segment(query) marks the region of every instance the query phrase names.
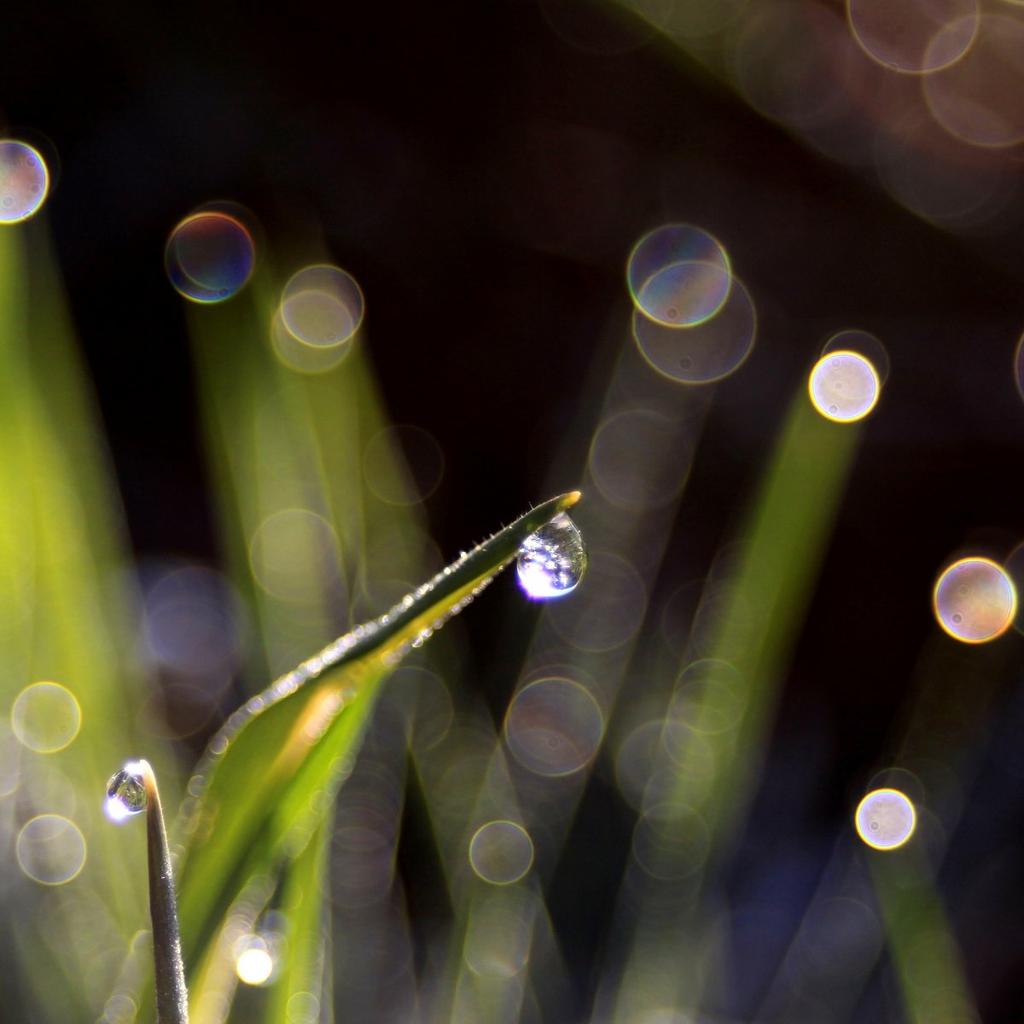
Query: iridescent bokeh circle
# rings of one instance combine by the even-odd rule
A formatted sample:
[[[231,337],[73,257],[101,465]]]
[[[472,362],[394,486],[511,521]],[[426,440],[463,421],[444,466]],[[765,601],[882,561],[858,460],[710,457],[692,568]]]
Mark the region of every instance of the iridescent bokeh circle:
[[[686,328],[705,322],[717,314],[728,298],[732,281],[730,263],[724,248],[711,234],[696,226],[687,224],[666,224],[647,233],[636,243],[627,260],[627,279],[629,291],[637,310],[655,323],[672,328]]]
[[[730,277],[728,293],[713,316],[683,327],[667,326],[639,308],[633,313],[632,332],[640,353],[648,364],[662,376],[683,384],[708,384],[723,380],[741,367],[753,349],[757,331],[757,314],[749,292],[737,278]],[[715,273],[725,273],[716,267]]]
[[[255,245],[251,233],[239,219],[228,213],[217,210],[203,210],[190,215],[176,225],[169,238],[165,250],[165,267],[172,285],[183,297],[200,304],[218,303],[233,297],[245,286],[251,276],[255,261]]]

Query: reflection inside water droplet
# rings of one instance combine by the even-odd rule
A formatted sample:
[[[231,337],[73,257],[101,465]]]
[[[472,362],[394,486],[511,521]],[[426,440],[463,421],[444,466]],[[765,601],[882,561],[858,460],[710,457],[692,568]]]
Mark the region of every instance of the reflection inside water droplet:
[[[541,600],[564,596],[576,588],[583,576],[587,565],[587,556],[580,531],[567,514],[561,513],[543,527],[525,539],[519,550],[517,560],[517,576],[521,587],[529,597]]]
[[[106,814],[112,821],[119,822],[131,816],[144,811],[147,805],[147,795],[143,779],[141,767],[138,762],[128,762],[124,767],[113,775],[107,785],[107,797],[104,808]]]

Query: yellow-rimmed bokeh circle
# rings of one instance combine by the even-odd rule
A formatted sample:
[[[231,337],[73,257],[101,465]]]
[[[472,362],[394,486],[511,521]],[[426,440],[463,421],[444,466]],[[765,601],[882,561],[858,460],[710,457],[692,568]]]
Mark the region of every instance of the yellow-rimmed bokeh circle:
[[[878,372],[868,358],[853,350],[839,350],[827,353],[814,365],[808,379],[808,392],[814,408],[825,418],[840,423],[849,423],[865,418],[876,406],[881,390],[881,383]]]
[[[82,718],[80,706],[71,690],[59,683],[48,681],[32,683],[22,690],[13,703],[10,718],[12,731],[21,744],[34,752],[48,754],[63,750],[73,742],[81,727]]]
[[[1002,635],[1012,625],[1018,606],[1016,589],[1008,573],[999,565],[987,557],[973,556],[959,559],[944,569],[936,582],[933,592],[933,609],[938,623],[947,634],[964,643],[977,644],[988,642]]]
[[[854,816],[856,831],[864,843],[876,850],[894,850],[904,845],[912,836],[916,827],[917,816],[913,803],[903,792],[892,788],[881,788],[869,792],[859,803]]]

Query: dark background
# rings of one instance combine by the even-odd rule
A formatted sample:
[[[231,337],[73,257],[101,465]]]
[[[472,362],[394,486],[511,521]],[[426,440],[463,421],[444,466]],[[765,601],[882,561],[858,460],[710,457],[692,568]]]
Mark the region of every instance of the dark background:
[[[544,494],[550,453],[575,419],[584,379],[596,361],[609,362],[608,323],[629,310],[622,268],[641,233],[671,219],[701,224],[723,241],[759,309],[758,343],[747,365],[717,388],[668,556],[707,566],[737,520],[786,410],[827,335],[842,327],[866,328],[883,339],[893,363],[884,398],[865,432],[779,714],[779,727],[750,829],[752,844],[777,834],[776,802],[793,786],[810,832],[828,836],[849,811],[851,780],[866,781],[890,741],[921,646],[936,633],[928,598],[937,570],[967,542],[1003,556],[1024,536],[1019,510],[1022,406],[1013,379],[1013,351],[1021,328],[1019,202],[982,231],[960,236],[925,223],[893,201],[865,175],[829,160],[767,119],[669,43],[615,22],[598,27],[623,43],[589,52],[556,33],[534,2],[279,5],[252,11],[225,4],[176,4],[171,11],[126,4],[18,5],[3,18],[0,102],[12,134],[26,126],[49,137],[61,161],[47,213],[82,345],[98,392],[136,556],[220,559],[202,461],[183,305],[166,280],[161,254],[169,229],[192,208],[211,199],[233,199],[253,210],[270,242],[316,224],[333,259],[356,275],[367,297],[367,348],[392,418],[429,429],[446,453],[446,478],[427,506],[435,538],[447,556]],[[974,796],[945,869],[944,885],[985,1020],[1011,1020],[1024,1003],[1020,841],[1024,796],[1017,737],[1024,714],[1011,667],[970,747]],[[579,910],[552,902],[583,991],[596,943]],[[628,813],[600,790],[584,806],[582,823],[626,837]],[[990,884],[971,871],[997,848],[1004,877]],[[483,644],[504,609],[482,603],[477,615]],[[815,876],[812,866],[794,889],[794,914]],[[803,763],[815,777],[810,795],[793,779]],[[620,870],[613,841],[604,869],[610,884]],[[1019,637],[1010,636],[1008,661],[1019,660]]]

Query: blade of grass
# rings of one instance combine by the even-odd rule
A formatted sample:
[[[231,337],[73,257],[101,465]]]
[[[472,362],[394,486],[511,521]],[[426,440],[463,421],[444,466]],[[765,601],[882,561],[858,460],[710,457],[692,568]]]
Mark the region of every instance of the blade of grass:
[[[208,945],[201,962],[193,973],[193,980],[189,990],[190,1019],[193,1024],[222,1024],[229,1017],[239,980],[237,969],[238,943],[255,932],[259,918],[266,910],[275,892],[275,880],[266,874],[253,874],[232,903],[213,941]]]
[[[362,456],[368,439],[388,424],[360,338],[339,366],[315,377],[292,373],[273,355],[265,328],[272,321],[281,293],[268,255],[243,300],[212,308],[187,307],[187,320],[199,373],[205,426],[222,534],[235,583],[255,608],[268,665],[276,671],[295,662],[297,654],[312,650],[367,613],[352,610],[365,602],[376,612],[406,590],[425,573],[420,564],[424,550],[421,508],[388,505],[367,487]],[[323,555],[282,594],[260,575],[256,543],[269,519],[282,510],[307,513],[298,520],[314,522],[331,536]],[[295,779],[295,802],[283,801],[278,813],[283,826],[266,828],[234,875],[241,884],[268,863],[288,863],[316,827],[316,814],[309,815],[305,788]],[[347,750],[374,706],[371,700],[346,714],[332,741],[320,743],[317,755],[329,769],[334,743]],[[399,477],[406,472],[398,445],[377,445],[373,465],[374,476]],[[213,954],[207,951],[197,974],[200,1008],[215,1004],[202,993],[225,988],[216,982],[232,967],[207,965]],[[314,780],[323,778],[325,769],[312,762],[304,768]],[[300,248],[305,257],[319,246],[307,240]],[[318,807],[330,804],[330,794],[322,793]],[[381,600],[381,582],[392,597]],[[295,547],[295,537],[278,546]],[[378,553],[386,551],[383,567]]]
[[[98,798],[112,751],[137,748],[136,713],[142,698],[132,666],[130,625],[124,591],[122,530],[108,464],[85,372],[78,357],[61,281],[42,222],[0,236],[0,403],[4,444],[0,480],[7,482],[0,518],[4,570],[0,579],[0,605],[5,623],[17,624],[16,637],[4,638],[0,698],[8,708],[17,692],[34,681],[51,680],[68,687],[81,714],[81,729],[65,748],[42,757],[30,750],[23,755],[18,826],[34,814],[65,810],[70,805],[87,854],[80,874],[49,892],[41,904],[36,883],[23,878],[13,860],[9,927],[23,958],[22,967],[34,1000],[32,1010],[8,1007],[17,1016],[61,1020],[96,1017],[114,980],[115,959],[108,952],[125,944],[144,912],[141,857],[124,846],[102,823]],[[160,745],[148,740],[156,760],[161,760]],[[52,800],[56,784],[65,800]],[[40,908],[24,914],[22,904]]]
[[[345,571],[331,537],[328,519],[334,519],[326,497],[308,410],[298,387],[274,361],[262,337],[271,305],[270,284],[254,280],[249,300],[214,309],[188,310],[188,327],[198,373],[209,470],[217,507],[221,539],[233,582],[255,613],[265,661],[250,666],[256,677],[264,679],[294,663],[302,653],[317,648],[349,624],[335,590],[345,590]],[[268,588],[260,563],[283,566],[284,578]],[[301,583],[292,577],[297,563],[307,568]],[[284,535],[267,524],[288,525]],[[339,394],[339,404],[349,406],[348,396]],[[295,599],[299,599],[302,614],[296,614]]]
[[[189,786],[190,797],[183,808],[181,830],[187,846],[179,873],[182,944],[186,966],[192,969],[247,873],[256,868],[247,855],[259,837],[278,850],[302,845],[317,823],[310,799],[317,791],[329,791],[353,757],[380,683],[410,647],[421,644],[511,561],[523,540],[560,512],[574,505],[580,495],[574,491],[538,506],[459,559],[377,621],[357,628],[282,678],[232,716],[212,742]]]
[[[923,852],[912,843],[904,849],[871,856],[870,865],[907,1019],[917,1024],[928,1021],[980,1019],[965,977],[963,960],[942,902],[932,883],[932,870]]]
[[[268,1024],[278,1024],[289,1019],[288,1006],[296,998],[309,993],[322,1002],[323,975],[325,956],[325,885],[327,856],[331,840],[333,815],[327,814],[322,819],[313,838],[300,855],[290,862],[285,871],[281,911],[285,922],[284,939],[285,954],[280,965],[279,975],[271,989],[264,1017]]]
[[[656,909],[709,875],[730,845],[750,805],[778,690],[817,577],[860,435],[858,426],[837,426],[819,417],[801,391],[795,398],[743,532],[743,556],[730,588],[726,607],[717,625],[707,660],[735,672],[737,705],[726,729],[708,728],[716,709],[707,697],[698,699],[685,720],[707,740],[713,770],[707,778],[696,761],[700,754],[693,746],[664,747],[662,759],[672,781],[657,818],[658,861],[652,873],[631,864],[638,883],[645,887],[644,912],[638,918],[618,990],[599,995],[613,1006],[611,1019],[624,1022],[661,1005],[692,1013],[699,1004],[706,977],[705,953],[714,948],[715,923],[706,921],[699,907],[674,916],[670,927]],[[673,859],[697,826],[706,831],[707,851],[696,870],[674,884]],[[636,917],[635,909],[623,904],[623,916]],[[685,680],[685,663],[678,679]]]
[[[604,426],[635,409],[641,400],[652,409],[673,410],[657,419],[664,431],[658,442],[636,450],[630,470],[634,481],[679,480],[678,494],[666,502],[638,503],[627,516],[597,488],[581,517],[592,558],[591,571],[573,595],[571,610],[575,623],[598,622],[611,615],[624,619],[633,612],[615,604],[613,591],[595,570],[607,556],[611,565],[642,566],[646,579],[654,579],[661,565],[709,402],[707,392],[684,391],[651,373],[634,351],[631,339],[610,368],[599,359],[583,392],[591,399],[579,404],[576,428],[567,431],[556,451],[554,479],[586,477],[592,449]],[[556,786],[506,757],[503,737],[497,734],[487,769],[467,777],[465,785],[479,787],[467,824],[473,828],[490,818],[508,817],[521,822],[538,842],[533,872],[545,888],[559,862],[597,758],[561,779]],[[517,674],[517,688],[546,674],[557,651],[558,673],[578,683],[598,702],[604,722],[617,700],[631,707],[642,699],[640,691],[651,684],[646,672],[637,671],[633,654],[661,645],[642,643],[639,629],[608,644],[581,644],[564,625],[559,630],[552,620],[563,609],[558,603],[541,613]],[[451,828],[441,842],[451,869],[453,906],[459,925],[453,932],[446,979],[438,985],[449,1005],[439,1014],[456,1021],[464,1011],[455,1002],[456,995],[474,989],[461,938],[481,902],[481,890],[466,881],[468,835]],[[578,1011],[559,1001],[568,990],[560,954],[556,949],[549,955],[529,958],[525,970],[505,982],[510,985],[534,984],[553,1000],[544,1012],[573,1014]],[[515,627],[496,644],[504,663],[520,652],[521,627]],[[551,929],[546,909],[541,902],[535,914],[538,934]],[[605,349],[613,353],[621,344],[620,331],[610,331]],[[494,733],[489,710],[474,727],[482,732]]]

